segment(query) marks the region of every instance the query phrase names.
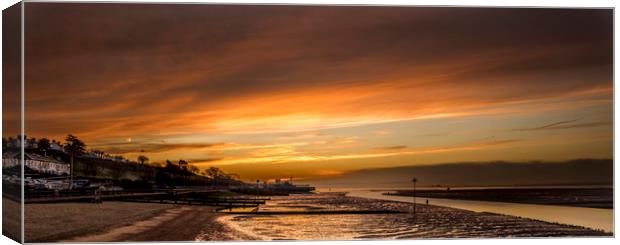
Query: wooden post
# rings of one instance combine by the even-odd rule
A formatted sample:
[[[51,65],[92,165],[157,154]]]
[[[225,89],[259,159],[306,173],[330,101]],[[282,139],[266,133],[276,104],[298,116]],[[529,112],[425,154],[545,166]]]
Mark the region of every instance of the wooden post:
[[[71,153],[70,162],[70,184],[69,189],[72,190],[73,184],[73,176],[74,162],[74,158],[73,153]]]
[[[259,193],[259,184],[260,180],[256,180],[256,199],[258,199]]]
[[[413,214],[415,218],[416,212],[416,185],[417,179],[414,177],[412,181],[413,183]]]

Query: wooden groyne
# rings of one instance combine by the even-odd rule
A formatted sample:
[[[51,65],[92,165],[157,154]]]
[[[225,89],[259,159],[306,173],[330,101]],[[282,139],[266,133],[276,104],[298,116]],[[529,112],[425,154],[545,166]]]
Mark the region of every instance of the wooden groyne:
[[[393,210],[301,210],[299,211],[237,211],[225,212],[223,213],[236,214],[240,214],[263,215],[326,215],[333,214],[331,215],[346,214],[395,214],[406,213],[408,212]]]
[[[182,205],[196,205],[217,206],[229,209],[241,207],[256,207],[262,204],[265,204],[269,197],[256,198],[248,197],[219,197],[213,196],[217,191],[209,190],[200,191],[194,190],[169,190],[165,191],[141,192],[129,192],[125,191],[115,192],[104,192],[97,196],[94,192],[69,191],[60,193],[43,192],[37,193],[32,193],[25,199],[25,203],[52,203],[75,202],[93,202],[96,200],[105,200],[109,201],[113,200],[120,201],[150,203],[175,204]]]
[[[32,197],[24,200],[25,203],[51,203],[74,202],[86,202],[91,201],[94,197],[94,195],[80,195],[58,196]],[[165,192],[157,192],[153,193],[126,193],[106,194],[99,196],[103,200],[121,200],[127,198],[140,198],[149,197],[164,196],[168,194]]]
[[[250,207],[256,207],[261,204],[265,204],[268,198],[251,199],[231,198],[182,198],[184,197],[176,198],[152,198],[124,198],[123,201],[137,202],[150,203],[163,203],[185,205],[195,205],[218,206],[227,208]]]

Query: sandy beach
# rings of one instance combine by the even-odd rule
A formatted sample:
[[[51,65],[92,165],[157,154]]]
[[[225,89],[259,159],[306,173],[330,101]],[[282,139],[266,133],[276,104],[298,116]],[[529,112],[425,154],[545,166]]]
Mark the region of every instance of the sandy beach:
[[[47,204],[26,204],[26,242],[78,241],[90,242],[115,241],[136,241],[173,240],[186,240],[193,235],[197,235],[199,231],[191,229],[199,226],[191,222],[204,222],[203,215],[198,216],[194,212],[208,213],[213,209],[209,207],[188,207],[165,204],[153,204],[122,202],[105,202],[101,204],[77,203]],[[159,229],[147,229],[155,226]],[[196,215],[197,219],[189,219]]]
[[[20,203],[16,201],[11,198],[8,198],[3,196],[2,201],[2,217],[3,215],[2,224],[2,233],[8,237],[12,239],[17,240],[21,239],[20,231],[21,227],[20,223],[21,221],[20,214],[21,212],[20,207]]]

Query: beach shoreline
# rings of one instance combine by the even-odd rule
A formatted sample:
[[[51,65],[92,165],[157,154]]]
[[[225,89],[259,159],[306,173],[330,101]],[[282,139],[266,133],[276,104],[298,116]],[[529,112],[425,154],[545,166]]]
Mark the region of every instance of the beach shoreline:
[[[439,190],[416,190],[415,196],[421,198],[435,198],[465,200],[481,201],[502,202],[531,204],[550,205],[593,208],[613,209],[613,187],[600,188],[508,188],[466,189],[459,189],[451,190],[447,189]],[[393,195],[398,196],[413,197],[413,191],[409,189],[401,190],[403,189],[385,193],[385,195]]]
[[[246,234],[265,240],[354,240],[399,239],[458,238],[542,237],[606,237],[614,234],[580,226],[556,223],[508,215],[486,212],[478,212],[441,206],[418,204],[416,208],[416,214],[412,216],[411,212],[412,204],[404,202],[345,196],[341,193],[326,193],[317,195],[303,195],[291,197],[274,198],[268,204],[261,207],[262,211],[271,215],[241,213],[237,215],[224,216],[220,219]],[[400,211],[405,213],[356,215],[345,212],[323,215],[314,214],[322,210],[389,210]],[[296,210],[309,210],[309,215]],[[278,212],[282,214],[272,215]]]
[[[274,215],[278,208],[291,209],[323,208],[327,210],[390,210],[407,211],[408,203],[326,194],[316,194],[288,197],[281,197],[270,204],[264,206],[260,210],[272,212],[272,215],[233,214],[217,213],[215,207],[165,204],[123,202],[105,202],[101,204],[80,203],[26,204],[26,242],[119,242],[152,241],[219,241],[242,240],[272,240],[285,239],[318,240],[330,239],[341,240],[446,238],[463,237],[516,237],[521,236],[538,237],[561,236],[611,236],[612,234],[576,226],[557,224],[517,217],[483,212],[474,212],[453,208],[429,205],[418,205],[416,219],[409,219],[407,214],[333,214],[318,215],[288,214]],[[354,218],[366,223],[381,218],[385,224],[395,221],[400,224],[401,235],[396,236],[386,235],[392,227],[383,225],[368,230],[379,228],[386,234],[369,232],[343,237],[324,236],[320,231],[297,237],[296,232],[283,237],[271,236],[278,229],[261,223],[262,219],[272,220],[281,217],[288,219],[315,219],[310,216],[323,220],[349,218]],[[259,221],[245,226],[244,221]],[[469,224],[476,224],[480,227],[473,227]]]

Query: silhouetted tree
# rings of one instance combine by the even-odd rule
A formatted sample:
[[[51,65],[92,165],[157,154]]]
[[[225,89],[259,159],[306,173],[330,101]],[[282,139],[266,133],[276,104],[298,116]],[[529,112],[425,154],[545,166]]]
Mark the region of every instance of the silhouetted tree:
[[[76,137],[76,136],[69,134],[65,139],[64,149],[70,156],[70,178],[71,182],[70,187],[71,189],[73,185],[72,179],[73,181],[74,162],[74,158],[81,155],[85,152],[85,147],[86,147],[85,143]]]
[[[91,150],[91,152],[95,154],[98,158],[101,158],[105,156],[106,154],[106,153],[100,150]]]
[[[141,163],[139,164],[144,165],[144,163],[149,161],[149,158],[143,155],[139,155],[137,158],[137,160]]]
[[[213,179],[217,179],[217,178],[221,177],[222,173],[222,172],[219,168],[215,167],[211,167],[206,170],[207,175]]]
[[[178,165],[181,170],[186,171],[187,171],[188,166],[188,162],[184,160],[183,161],[182,159],[178,161]]]
[[[226,176],[225,175],[219,168],[215,167],[209,167],[206,171],[207,176],[208,176],[213,180],[213,184],[214,186],[218,184],[218,178],[219,180],[222,176]]]
[[[79,156],[83,154],[84,154],[86,146],[84,142],[77,138],[76,136],[70,134],[66,137],[65,141],[66,141],[63,147],[66,152],[75,156]]]
[[[35,147],[37,143],[37,139],[35,138],[25,138],[25,139],[27,143],[26,147],[29,148],[35,148]]]
[[[194,174],[198,174],[200,170],[199,168],[193,165],[190,165],[188,168],[190,172]]]
[[[46,155],[47,151],[50,149],[51,145],[50,140],[46,138],[42,138],[38,140],[37,145],[37,149],[42,152],[44,152],[44,155]]]
[[[235,173],[232,173],[225,175],[228,176],[226,177],[232,180],[239,180],[240,178],[241,177],[237,174]]]

